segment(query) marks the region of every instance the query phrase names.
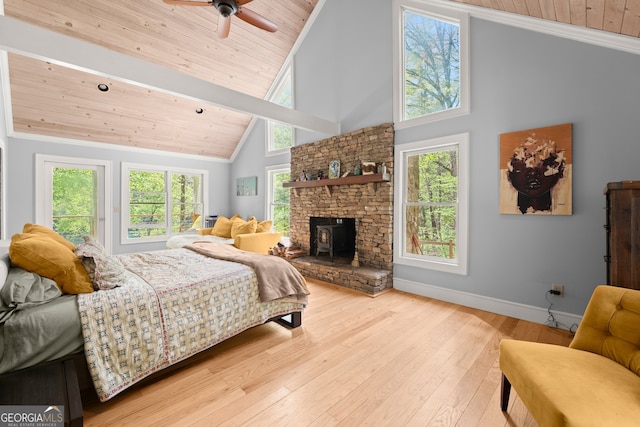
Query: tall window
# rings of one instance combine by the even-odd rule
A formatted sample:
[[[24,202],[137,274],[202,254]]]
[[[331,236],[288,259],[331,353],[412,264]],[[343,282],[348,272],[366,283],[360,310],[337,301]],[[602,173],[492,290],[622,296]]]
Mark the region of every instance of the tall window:
[[[287,150],[294,145],[294,131],[292,126],[272,121],[267,121],[267,154],[278,154]],[[279,80],[271,97],[269,98],[271,102],[289,108],[293,108],[293,104],[292,71],[290,65],[282,75]]]
[[[412,125],[466,114],[469,110],[467,34],[468,30],[468,16],[464,14],[435,7],[411,0],[395,0],[394,9],[395,17],[398,27],[395,32],[397,39],[395,51],[395,74],[394,119],[397,125]]]
[[[394,249],[396,263],[423,267],[466,275],[467,267],[468,181],[468,133],[396,146],[396,159],[400,159],[400,171],[396,175],[396,185],[401,191],[396,192],[396,218],[402,219],[396,223]]]
[[[267,177],[266,181],[268,186],[267,193],[267,217],[273,221],[273,230],[279,232],[284,236],[289,236],[290,206],[290,188],[284,188],[282,184],[290,180],[290,172],[289,165],[268,167],[266,171]]]
[[[111,211],[110,194],[110,162],[96,160],[37,155],[36,160],[37,203],[36,208],[36,222],[54,230],[76,245],[83,242],[83,236],[87,235],[99,240],[109,251],[111,246],[111,215],[106,215]]]
[[[122,241],[126,243],[138,242],[142,239],[146,241],[160,241],[165,240],[171,235],[183,232],[196,227],[206,205],[206,171],[186,170],[181,170],[151,166],[122,163],[123,185],[122,198],[122,215],[124,223]]]

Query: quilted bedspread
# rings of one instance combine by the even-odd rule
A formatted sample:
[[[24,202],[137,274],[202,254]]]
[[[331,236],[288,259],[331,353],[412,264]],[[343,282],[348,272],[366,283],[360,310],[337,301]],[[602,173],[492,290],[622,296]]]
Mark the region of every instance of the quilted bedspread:
[[[304,304],[280,300],[260,302],[256,275],[253,269],[245,265],[211,258],[187,249],[173,249],[164,251],[118,255],[127,270],[133,273],[131,279],[116,289],[79,295],[78,300],[87,362],[99,399],[105,401],[154,372],[185,359],[249,328],[263,323],[272,317],[304,309]]]

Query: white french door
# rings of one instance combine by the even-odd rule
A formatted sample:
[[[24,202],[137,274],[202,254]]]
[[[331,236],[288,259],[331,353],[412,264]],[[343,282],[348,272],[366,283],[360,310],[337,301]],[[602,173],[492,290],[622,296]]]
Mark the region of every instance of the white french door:
[[[84,159],[65,157],[36,155],[36,222],[54,230],[75,244],[82,243],[84,235],[89,235],[100,241],[107,250],[111,252],[111,216],[107,215],[111,210],[110,184],[111,166],[110,162],[92,159]]]

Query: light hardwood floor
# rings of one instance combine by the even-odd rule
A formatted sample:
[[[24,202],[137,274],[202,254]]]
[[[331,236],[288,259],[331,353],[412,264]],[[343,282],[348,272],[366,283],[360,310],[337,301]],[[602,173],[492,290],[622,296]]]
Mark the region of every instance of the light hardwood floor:
[[[294,332],[272,323],[253,328],[216,346],[194,362],[153,383],[135,387],[104,403],[97,403],[84,410],[85,426],[234,426],[360,426],[535,426],[535,423],[513,389],[508,413],[501,413],[499,406],[500,371],[498,367],[498,347],[500,339],[506,337],[567,345],[571,339],[568,332],[491,313],[395,291],[391,291],[374,298],[327,283],[308,280],[311,293],[309,306],[303,315],[303,326]]]

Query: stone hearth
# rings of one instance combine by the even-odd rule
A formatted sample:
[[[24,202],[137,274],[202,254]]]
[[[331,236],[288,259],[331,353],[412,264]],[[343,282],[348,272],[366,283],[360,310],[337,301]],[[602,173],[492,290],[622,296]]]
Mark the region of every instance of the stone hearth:
[[[337,258],[332,262],[326,257],[317,258],[312,256],[295,258],[290,261],[303,276],[319,279],[331,283],[336,284],[359,291],[374,296],[383,291],[392,287],[392,272],[387,270],[362,266],[356,268],[350,265],[351,260],[343,258]]]
[[[291,191],[290,208],[290,238],[293,243],[309,253],[311,248],[309,223],[311,217],[340,218],[354,218],[356,223],[356,243],[359,267],[351,267],[351,259],[338,258],[331,262],[328,256],[310,256],[293,259],[292,263],[304,275],[364,292],[373,295],[392,287],[393,178],[391,181],[360,185],[356,184],[333,186],[329,192],[323,187],[300,188]],[[388,173],[392,176],[393,170],[394,133],[392,124],[382,124],[308,144],[291,147],[291,175],[294,180],[304,171],[316,173],[320,170],[327,175],[330,161],[339,160],[341,165],[340,176],[348,171],[352,174],[355,167],[365,161],[385,164]]]

